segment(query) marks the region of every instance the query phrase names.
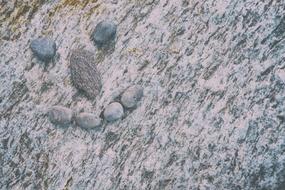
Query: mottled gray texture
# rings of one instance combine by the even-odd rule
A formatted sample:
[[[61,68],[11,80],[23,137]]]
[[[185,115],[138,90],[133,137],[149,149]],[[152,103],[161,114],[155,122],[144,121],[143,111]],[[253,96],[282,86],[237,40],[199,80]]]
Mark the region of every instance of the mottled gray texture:
[[[50,120],[53,124],[65,126],[71,124],[73,116],[73,111],[71,109],[61,106],[54,106],[50,108],[49,108],[48,112],[48,116]]]
[[[116,4],[112,0],[84,1],[74,0],[46,1],[36,8],[28,9],[34,0],[9,1],[5,11],[10,13],[0,14],[1,32],[6,28],[12,29],[5,38],[0,37],[0,140],[0,189],[50,190],[59,189],[82,190],[131,190],[135,189],[168,190],[240,190],[283,190],[285,183],[285,50],[285,2],[274,0],[263,1],[251,0],[150,0],[142,1],[118,0]],[[59,128],[55,127],[44,114],[46,109],[52,105],[65,105],[76,111],[93,112],[97,114],[111,102],[118,101],[120,94],[132,84],[140,84],[144,89],[144,96],[138,107],[132,111],[126,110],[125,119],[111,123],[103,122],[102,131],[91,130],[87,131],[77,127]],[[93,102],[78,95],[78,90],[74,88],[70,79],[69,58],[70,49],[83,48],[95,53],[96,65],[102,76],[102,90]],[[44,72],[38,63],[29,70],[24,69],[29,62],[39,63],[37,59],[31,59],[30,40],[40,35],[51,35],[58,46],[55,66]],[[97,22],[108,18],[118,24],[116,47],[111,55],[97,50],[90,37]],[[10,22],[2,21],[5,16],[20,22],[27,22],[19,27],[10,26]],[[19,7],[26,7],[27,12],[23,13]]]
[[[71,79],[73,83],[77,89],[83,91],[87,97],[91,99],[95,99],[99,94],[102,87],[101,76],[99,72],[96,67],[96,61],[95,63],[94,53],[84,50],[79,49],[71,51],[70,61]]]
[[[112,122],[118,120],[122,118],[124,114],[124,112],[123,108],[121,104],[117,102],[114,102],[112,103],[107,106],[106,107],[103,114],[104,114],[105,121],[106,119],[108,122]]]
[[[121,102],[124,107],[129,108],[135,108],[143,96],[143,89],[142,87],[138,85],[135,85],[130,87],[122,94],[121,98]]]
[[[100,127],[102,124],[102,119],[94,114],[90,113],[88,113],[82,112],[84,113],[79,113],[75,118],[77,125],[83,128],[89,130],[87,129],[92,129]]]
[[[30,46],[33,53],[42,61],[47,62],[51,60],[55,56],[56,52],[56,45],[54,41],[53,40],[49,38],[44,37],[42,38],[35,39],[31,41],[31,45]]]
[[[110,21],[100,21],[96,26],[91,36],[91,38],[98,47],[106,46],[107,45],[115,39],[116,35],[117,28],[116,24]]]

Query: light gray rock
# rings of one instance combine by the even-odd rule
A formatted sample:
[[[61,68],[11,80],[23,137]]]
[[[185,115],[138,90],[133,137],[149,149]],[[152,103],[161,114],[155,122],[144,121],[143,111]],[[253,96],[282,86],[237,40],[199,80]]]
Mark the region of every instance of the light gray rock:
[[[64,126],[70,124],[72,121],[73,115],[73,111],[71,109],[61,106],[53,106],[48,110],[48,114],[50,121],[54,124],[58,125],[62,125]]]
[[[78,113],[80,114],[76,115],[75,120],[77,124],[81,127],[85,129],[92,129],[100,127],[102,124],[102,119],[97,116],[96,115],[91,113],[87,113],[83,112],[84,113]]]
[[[229,0],[151,0],[141,1],[119,0],[116,5],[109,1],[74,1],[5,0],[0,5],[0,146],[1,179],[0,189],[67,189],[106,190],[113,189],[190,190],[194,189],[227,190],[284,190],[285,182],[285,119],[284,115],[285,101],[285,1]],[[128,86],[130,83],[143,84],[145,97],[138,104],[140,108],[120,121],[107,126],[100,133],[94,134],[76,128],[65,131],[49,128],[50,123],[40,110],[47,105],[70,105],[76,108],[81,107],[85,110],[100,110],[111,101],[113,92]],[[110,55],[101,50],[96,53],[96,65],[102,76],[103,87],[94,102],[74,95],[69,67],[70,49],[81,47],[92,50],[96,49],[89,37],[93,31],[92,24],[100,22],[102,18],[116,20],[118,27],[116,46]],[[57,43],[60,57],[56,58],[56,66],[44,73],[38,65],[24,71],[25,64],[31,61],[29,43],[34,37],[51,33]],[[47,91],[41,91],[43,84],[51,80],[52,84]],[[1,36],[6,30],[9,35]]]
[[[105,108],[104,113],[104,117],[107,121],[112,122],[118,120],[122,118],[124,114],[124,110],[121,104],[117,102],[114,102],[110,104]]]
[[[136,107],[138,103],[141,99],[143,96],[143,88],[141,86],[137,85],[129,87],[122,95],[121,98],[121,102],[124,107],[128,108],[132,108]]]
[[[107,45],[112,41],[114,40],[116,36],[117,28],[116,24],[110,21],[100,21],[96,26],[91,36],[91,38],[98,47],[101,47]]]
[[[56,52],[56,45],[54,41],[50,38],[44,37],[43,38],[39,38],[34,40],[33,39],[30,46],[33,53],[42,61],[47,62],[49,61],[55,56]]]

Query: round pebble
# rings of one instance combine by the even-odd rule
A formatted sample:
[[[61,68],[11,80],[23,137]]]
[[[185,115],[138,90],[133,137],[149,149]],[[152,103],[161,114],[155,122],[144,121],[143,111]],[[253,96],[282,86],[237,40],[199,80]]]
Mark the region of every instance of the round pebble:
[[[91,36],[91,37],[94,42],[98,47],[102,47],[104,45],[108,44],[115,39],[116,35],[117,27],[113,22],[109,21],[101,21],[101,22],[97,24]]]
[[[127,108],[132,108],[136,107],[138,103],[141,99],[143,96],[143,88],[141,86],[137,85],[129,87],[122,95],[121,98],[121,103]]]
[[[44,37],[46,38],[40,38],[33,40],[32,41],[30,47],[33,53],[42,61],[47,62],[51,60],[54,57],[56,53],[56,45],[54,41],[52,39],[48,38]]]
[[[102,119],[91,113],[81,113],[77,115],[75,121],[76,119],[76,123],[81,127],[85,129],[93,129],[101,126],[102,124]]]
[[[61,106],[54,106],[49,109],[48,114],[50,120],[53,124],[60,125],[67,125],[71,123],[73,116],[73,111],[71,109]]]
[[[107,121],[112,122],[122,118],[124,114],[124,112],[123,108],[121,104],[117,102],[114,102],[110,104],[105,108],[104,113],[104,117]]]

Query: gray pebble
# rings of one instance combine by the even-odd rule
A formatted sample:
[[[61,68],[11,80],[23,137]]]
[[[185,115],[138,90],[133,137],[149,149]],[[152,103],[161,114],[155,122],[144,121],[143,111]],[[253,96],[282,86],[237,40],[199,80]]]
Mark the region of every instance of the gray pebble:
[[[73,115],[73,111],[71,109],[61,106],[54,106],[49,109],[48,114],[50,120],[53,124],[60,125],[67,125],[71,123],[72,121]]]
[[[117,102],[114,102],[110,104],[105,108],[104,113],[104,117],[107,121],[112,122],[122,118],[124,114],[124,112],[123,108],[121,104]]]
[[[105,45],[107,45],[112,41],[114,40],[116,36],[117,26],[113,22],[109,21],[101,21],[101,22],[97,24],[91,36],[91,38],[94,42],[99,48]]]
[[[141,86],[137,85],[129,87],[122,95],[121,98],[121,103],[127,108],[132,108],[136,107],[138,103],[141,99],[143,96],[143,88]]]
[[[30,47],[33,53],[42,61],[47,62],[49,61],[55,56],[56,52],[56,45],[54,41],[52,39],[48,38],[39,38],[32,41]]]
[[[80,113],[76,116],[76,120],[75,118],[77,124],[81,127],[85,129],[93,129],[101,126],[102,124],[102,119],[91,113]]]

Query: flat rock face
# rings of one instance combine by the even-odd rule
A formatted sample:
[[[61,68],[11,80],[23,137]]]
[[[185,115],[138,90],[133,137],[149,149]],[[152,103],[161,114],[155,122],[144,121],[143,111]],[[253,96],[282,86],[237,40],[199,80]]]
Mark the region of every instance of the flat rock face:
[[[88,98],[93,99],[99,94],[102,87],[101,80],[101,76],[98,70],[97,70],[93,52],[78,49],[71,52],[70,61],[71,79],[76,88],[84,92]]]
[[[162,190],[166,189],[177,190],[208,189],[242,190],[263,189],[283,190],[285,185],[285,53],[285,2],[281,0],[264,1],[250,0],[160,0],[132,1],[80,0],[42,1],[31,0],[7,1],[0,3],[0,162],[0,189],[46,189],[123,190],[141,189]],[[103,122],[101,131],[91,130],[83,130],[79,127],[56,128],[45,114],[45,110],[52,105],[66,105],[77,113],[82,111],[98,114],[111,102],[119,101],[119,95],[132,84],[141,84],[144,88],[144,96],[135,110],[126,110],[126,116],[123,120],[115,122]],[[71,79],[70,58],[72,49],[87,49],[99,58],[95,64],[101,75],[102,89],[93,101],[80,96]],[[44,71],[38,63],[30,69],[25,71],[26,64],[39,61],[32,58],[30,43],[36,36],[50,36],[57,45],[57,52],[60,56],[56,57],[54,66]],[[111,54],[100,54],[90,37],[97,24],[103,20],[111,20],[117,23],[116,45]],[[96,93],[93,66],[86,66],[81,70],[81,63],[79,73],[90,73],[77,86],[85,85],[93,98]],[[89,58],[79,56],[79,62],[89,63]]]

